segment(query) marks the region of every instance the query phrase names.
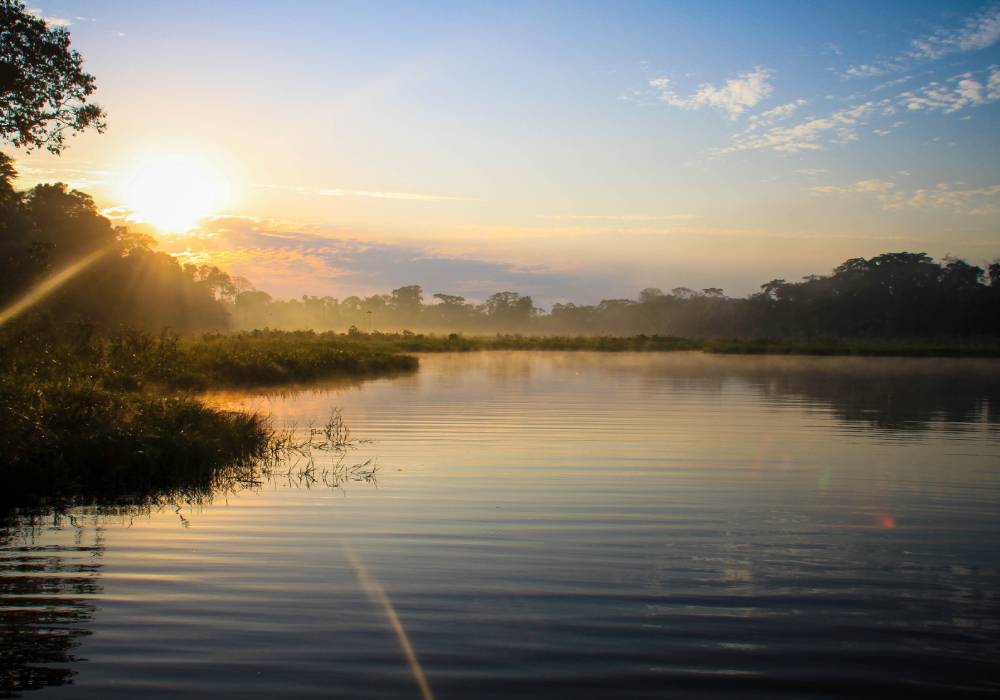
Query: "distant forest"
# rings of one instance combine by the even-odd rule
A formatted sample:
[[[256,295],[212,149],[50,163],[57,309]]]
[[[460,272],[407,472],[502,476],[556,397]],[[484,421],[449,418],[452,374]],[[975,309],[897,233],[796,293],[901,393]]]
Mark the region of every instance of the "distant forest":
[[[60,184],[39,185],[25,192],[14,190],[14,161],[0,153],[0,309],[9,306],[52,275],[100,250],[100,256],[32,310],[32,319],[79,322],[100,330],[125,326],[157,331],[167,328],[183,333],[261,328],[333,330],[342,332],[401,331],[478,334],[515,333],[542,335],[667,335],[688,337],[803,338],[1000,338],[1000,261],[982,268],[953,257],[937,262],[924,253],[899,252],[848,260],[826,275],[812,275],[796,283],[776,278],[762,285],[759,292],[742,298],[728,298],[721,289],[643,289],[635,299],[606,299],[595,305],[555,304],[547,313],[535,307],[532,297],[502,290],[478,304],[442,291],[428,296],[419,285],[403,286],[387,294],[339,299],[312,296],[280,301],[213,266],[181,264],[169,254],[153,251],[153,239],[118,226],[99,214],[91,197]]]

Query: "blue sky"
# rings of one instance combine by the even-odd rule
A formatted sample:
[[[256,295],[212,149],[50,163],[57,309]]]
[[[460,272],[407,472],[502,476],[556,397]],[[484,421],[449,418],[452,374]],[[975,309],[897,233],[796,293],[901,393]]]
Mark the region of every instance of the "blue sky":
[[[128,184],[150,153],[195,155],[229,183],[224,202],[194,231],[161,231],[163,248],[195,260],[219,262],[277,295],[370,293],[406,283],[481,298],[488,289],[514,288],[545,302],[632,296],[642,287],[719,286],[738,296],[769,279],[825,272],[846,258],[898,249],[960,255],[980,264],[1000,254],[1000,2],[414,3],[203,3],[45,2],[35,8],[54,22],[65,23],[99,85],[98,98],[110,114],[108,133],[78,137],[63,157],[20,156],[24,182],[63,178],[93,193],[114,215],[130,215]]]

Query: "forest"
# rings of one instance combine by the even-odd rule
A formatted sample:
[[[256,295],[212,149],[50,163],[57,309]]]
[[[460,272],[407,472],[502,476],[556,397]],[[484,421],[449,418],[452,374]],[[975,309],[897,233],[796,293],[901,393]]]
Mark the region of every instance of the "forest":
[[[699,339],[718,338],[828,339],[845,338],[904,339],[988,339],[1000,336],[1000,261],[982,267],[951,256],[938,262],[923,252],[889,252],[869,258],[850,258],[825,275],[809,275],[800,281],[770,280],[748,297],[731,298],[718,288],[642,289],[634,299],[606,299],[597,304],[556,303],[547,311],[537,308],[532,298],[513,291],[499,291],[479,303],[441,290],[428,296],[417,284],[366,297],[275,299],[246,280],[213,266],[185,264],[155,249],[154,239],[114,224],[100,213],[91,197],[59,183],[38,185],[24,192],[14,188],[15,164],[9,157],[0,153],[0,307],[11,307],[42,282],[68,270],[74,273],[30,310],[33,324],[81,324],[103,333],[127,327],[158,333],[166,328],[178,333],[263,329],[353,332],[397,332],[601,336],[665,335]]]

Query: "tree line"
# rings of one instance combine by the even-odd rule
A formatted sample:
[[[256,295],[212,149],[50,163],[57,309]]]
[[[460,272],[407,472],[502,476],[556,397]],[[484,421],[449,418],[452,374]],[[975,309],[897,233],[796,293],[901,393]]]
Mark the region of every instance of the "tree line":
[[[644,288],[635,299],[606,299],[597,304],[555,303],[547,313],[535,307],[531,297],[508,291],[499,292],[477,304],[457,295],[436,292],[426,304],[421,286],[403,286],[387,294],[341,298],[307,296],[292,300],[277,300],[260,291],[237,292],[230,307],[234,327],[309,328],[328,330],[400,330],[479,333],[515,333],[553,335],[673,335],[687,337],[867,337],[871,338],[940,337],[967,338],[1000,336],[1000,263],[994,262],[985,269],[953,257],[937,262],[924,253],[896,252],[845,261],[827,275],[811,275],[796,283],[778,279],[762,284],[759,292],[740,298],[727,297],[722,289]]]
[[[25,192],[15,190],[13,160],[0,153],[0,307],[9,305],[44,279],[97,250],[103,254],[40,305],[49,317],[86,323],[97,328],[124,326],[156,330],[168,327],[179,332],[264,328],[351,331],[410,331],[478,334],[511,333],[550,335],[672,335],[696,338],[713,337],[1000,337],[1000,261],[983,268],[954,257],[936,261],[924,253],[896,252],[845,261],[827,275],[811,275],[796,283],[776,278],[762,285],[759,292],[740,298],[727,297],[722,289],[646,288],[633,299],[606,299],[597,304],[556,303],[546,312],[536,307],[531,297],[502,290],[477,303],[455,294],[437,292],[428,299],[420,285],[406,285],[384,294],[339,298],[304,295],[299,299],[279,300],[214,266],[182,264],[174,257],[154,250],[152,238],[115,225],[99,213],[91,197],[59,183],[38,185]]]

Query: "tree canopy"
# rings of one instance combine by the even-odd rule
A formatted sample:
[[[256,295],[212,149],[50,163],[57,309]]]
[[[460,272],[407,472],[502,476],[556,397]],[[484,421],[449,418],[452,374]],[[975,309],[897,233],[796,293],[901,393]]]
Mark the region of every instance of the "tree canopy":
[[[83,57],[70,47],[69,33],[63,27],[51,27],[42,19],[30,13],[21,0],[0,0],[0,139],[27,150],[42,148],[58,155],[65,146],[65,135],[92,127],[102,132],[105,126],[105,114],[99,106],[87,102],[96,89],[95,77],[83,70]]]

